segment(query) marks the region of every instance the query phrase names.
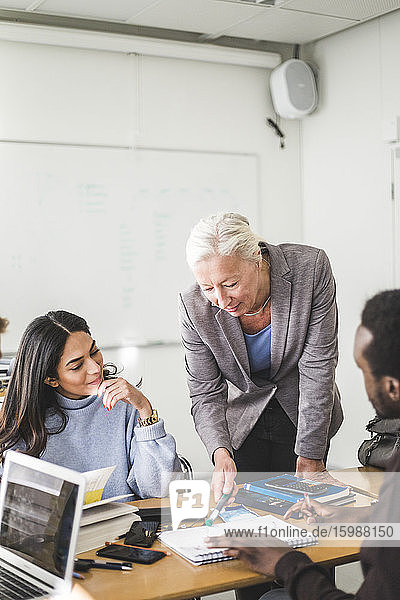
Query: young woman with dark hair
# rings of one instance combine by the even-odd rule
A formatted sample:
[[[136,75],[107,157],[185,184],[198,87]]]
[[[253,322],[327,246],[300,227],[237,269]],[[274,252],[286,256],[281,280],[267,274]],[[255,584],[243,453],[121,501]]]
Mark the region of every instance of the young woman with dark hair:
[[[18,449],[28,454],[81,472],[116,465],[103,493],[104,498],[132,492],[141,497],[161,496],[167,492],[165,486],[169,478],[162,474],[180,470],[173,436],[165,433],[164,424],[141,391],[121,377],[116,377],[116,366],[103,364],[103,357],[84,319],[66,311],[52,311],[33,320],[23,334],[5,399],[0,414],[0,459],[8,449]]]

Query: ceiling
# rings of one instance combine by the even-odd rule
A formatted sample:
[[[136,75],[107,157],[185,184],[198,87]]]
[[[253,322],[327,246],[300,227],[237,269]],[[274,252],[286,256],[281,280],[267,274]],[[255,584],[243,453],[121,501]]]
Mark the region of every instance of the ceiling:
[[[228,46],[254,47],[254,42],[272,42],[290,44],[306,44],[400,8],[400,0],[0,0],[0,21],[34,23],[86,29],[93,29],[199,42],[220,43],[223,39]]]

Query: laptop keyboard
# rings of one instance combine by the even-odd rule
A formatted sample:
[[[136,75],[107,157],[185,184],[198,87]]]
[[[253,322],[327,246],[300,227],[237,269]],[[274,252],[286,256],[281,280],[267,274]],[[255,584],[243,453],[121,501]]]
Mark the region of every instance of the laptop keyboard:
[[[0,566],[0,600],[14,600],[35,598],[47,595],[47,591],[36,586],[28,582],[24,579],[12,573],[3,567]]]

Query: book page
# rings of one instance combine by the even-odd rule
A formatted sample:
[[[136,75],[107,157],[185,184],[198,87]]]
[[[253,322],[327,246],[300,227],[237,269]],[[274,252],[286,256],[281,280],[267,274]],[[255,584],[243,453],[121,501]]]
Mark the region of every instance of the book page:
[[[103,491],[106,484],[109,478],[117,466],[113,466],[104,468],[91,471],[84,472],[83,474],[85,478],[86,484],[86,488],[84,500],[84,504],[90,504],[101,500]]]

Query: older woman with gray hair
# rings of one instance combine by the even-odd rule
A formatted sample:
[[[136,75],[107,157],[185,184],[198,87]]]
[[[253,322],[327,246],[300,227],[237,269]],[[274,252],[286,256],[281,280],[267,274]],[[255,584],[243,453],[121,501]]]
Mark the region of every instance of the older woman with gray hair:
[[[308,246],[288,243],[273,245],[263,241],[251,231],[247,218],[238,214],[229,213],[210,216],[199,221],[192,230],[186,246],[187,260],[197,282],[180,296],[181,329],[186,358],[186,368],[195,426],[214,464],[213,486],[216,499],[231,490],[237,471],[248,472],[296,471],[300,473],[325,470],[325,462],[330,439],[338,430],[343,419],[339,395],[335,382],[335,370],[337,362],[337,312],[334,280],[328,258],[323,250]]]

